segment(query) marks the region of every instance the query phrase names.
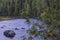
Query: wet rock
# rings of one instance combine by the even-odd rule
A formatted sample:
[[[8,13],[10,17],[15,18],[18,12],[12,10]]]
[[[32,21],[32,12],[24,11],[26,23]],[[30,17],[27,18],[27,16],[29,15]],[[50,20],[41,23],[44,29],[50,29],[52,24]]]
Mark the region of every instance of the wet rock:
[[[24,29],[26,28],[22,28],[20,29]]]
[[[3,27],[6,27],[6,25],[3,25]]]
[[[0,27],[3,29],[5,27]]]
[[[20,30],[17,28],[15,28],[15,30]]]
[[[1,28],[3,29],[5,26],[4,24]]]
[[[11,30],[7,30],[5,31],[4,32],[4,36],[10,38],[15,38],[13,37],[17,34],[13,31]]]

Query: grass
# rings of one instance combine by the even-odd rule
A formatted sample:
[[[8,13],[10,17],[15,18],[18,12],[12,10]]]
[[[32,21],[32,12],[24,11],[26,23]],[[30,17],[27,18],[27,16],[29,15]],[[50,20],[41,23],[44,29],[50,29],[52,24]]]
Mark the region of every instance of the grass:
[[[2,17],[0,17],[0,20],[11,20],[13,18]]]

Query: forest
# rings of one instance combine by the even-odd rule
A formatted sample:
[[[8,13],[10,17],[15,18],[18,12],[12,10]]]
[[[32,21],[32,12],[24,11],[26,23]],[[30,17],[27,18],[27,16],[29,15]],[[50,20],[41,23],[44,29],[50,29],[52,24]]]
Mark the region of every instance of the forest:
[[[0,0],[0,16],[13,16],[26,17],[26,16],[31,18],[32,17],[36,17],[40,16],[41,12],[42,14],[44,10],[45,12],[45,9],[48,10],[48,8],[51,8],[53,4],[54,7],[57,6],[56,8],[57,8],[59,12],[60,7],[59,2],[59,0],[56,1],[56,3],[52,2],[56,0],[54,0],[51,2],[51,0]],[[51,4],[51,7],[49,7],[50,5]],[[54,6],[54,4],[55,4],[55,5]]]
[[[37,19],[39,23],[38,23],[37,22],[35,23],[34,21],[33,24],[31,28],[29,28],[27,31],[28,31],[29,34],[30,34],[30,37],[28,37],[28,39],[26,39],[24,38],[23,40],[32,40],[33,39],[33,35],[35,37],[41,36],[43,38],[38,40],[60,40],[60,0],[0,0],[0,16],[1,17],[0,20],[2,19],[2,20],[6,20],[9,19],[10,20],[10,18],[5,18],[5,17],[19,17],[20,20],[22,18],[22,19],[25,19],[26,18],[26,22],[28,22],[28,25],[30,23],[30,20],[32,17],[33,19]],[[43,24],[39,24],[40,22],[39,22],[40,20],[43,21]],[[46,29],[44,29],[45,27],[44,26],[45,23],[47,26],[46,26]],[[36,29],[38,26],[39,30]],[[19,30],[16,28],[17,30]],[[22,28],[23,30],[24,28]],[[16,23],[17,23],[17,20]],[[21,24],[22,22],[20,23]],[[4,18],[3,17],[4,17]],[[32,21],[32,20],[31,21]],[[18,22],[19,23],[19,22]],[[23,25],[23,24],[22,24]],[[25,25],[25,24],[24,24]],[[18,25],[17,25],[18,26]],[[16,39],[15,39],[16,40]]]

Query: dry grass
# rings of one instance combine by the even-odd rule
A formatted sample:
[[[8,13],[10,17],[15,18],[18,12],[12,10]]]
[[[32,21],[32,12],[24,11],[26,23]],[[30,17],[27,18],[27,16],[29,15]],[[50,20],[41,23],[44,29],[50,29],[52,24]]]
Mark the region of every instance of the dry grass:
[[[11,20],[11,18],[4,17],[0,17],[0,20]]]

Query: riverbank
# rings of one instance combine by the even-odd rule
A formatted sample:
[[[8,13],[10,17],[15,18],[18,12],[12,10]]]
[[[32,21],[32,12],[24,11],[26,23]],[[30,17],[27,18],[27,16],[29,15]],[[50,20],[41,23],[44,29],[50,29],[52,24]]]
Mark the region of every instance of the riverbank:
[[[0,17],[0,21],[5,20],[11,20],[13,18],[2,17]]]
[[[5,20],[17,19],[27,19],[27,18],[30,19],[39,19],[37,17],[33,18],[29,18],[27,17],[25,18],[25,17],[13,16],[0,16],[0,21]],[[40,20],[41,20],[41,19],[40,18]]]

